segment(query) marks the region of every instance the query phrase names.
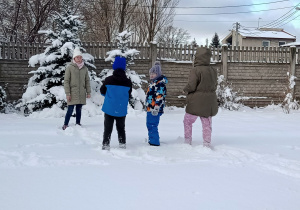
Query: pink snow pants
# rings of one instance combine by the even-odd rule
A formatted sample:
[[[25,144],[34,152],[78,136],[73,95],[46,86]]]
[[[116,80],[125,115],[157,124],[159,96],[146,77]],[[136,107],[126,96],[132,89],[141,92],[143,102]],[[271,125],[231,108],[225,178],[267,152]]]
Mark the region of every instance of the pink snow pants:
[[[184,131],[185,143],[191,144],[192,142],[192,128],[193,124],[196,120],[199,117],[188,113],[186,113],[184,117],[183,124],[184,122]],[[204,118],[206,117],[200,117],[202,124],[203,143],[204,146],[210,145],[211,141],[212,125],[212,117]]]

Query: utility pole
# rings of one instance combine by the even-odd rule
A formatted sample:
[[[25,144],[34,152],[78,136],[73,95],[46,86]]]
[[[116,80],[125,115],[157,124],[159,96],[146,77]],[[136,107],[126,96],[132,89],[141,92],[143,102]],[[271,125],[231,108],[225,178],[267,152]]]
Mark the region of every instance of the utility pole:
[[[240,23],[236,22],[236,47],[240,46],[239,45],[238,38],[238,34],[239,24]]]
[[[260,28],[259,23],[260,19],[261,19],[263,18],[258,18],[258,30]]]
[[[236,49],[237,51],[239,46],[238,35],[239,25],[240,25],[237,21],[236,24],[236,42],[235,47],[236,45]],[[234,53],[235,60],[238,61],[238,56],[239,56],[236,50]]]

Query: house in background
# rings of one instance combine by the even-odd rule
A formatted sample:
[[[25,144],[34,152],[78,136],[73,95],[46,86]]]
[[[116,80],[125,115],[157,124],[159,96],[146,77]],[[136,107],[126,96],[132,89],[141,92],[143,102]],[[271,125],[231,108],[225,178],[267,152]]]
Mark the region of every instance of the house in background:
[[[296,41],[296,36],[290,34],[285,31],[281,28],[261,28],[257,29],[242,29],[238,30],[238,36],[237,34],[234,30],[222,40],[222,44],[227,44],[231,46],[258,47],[278,47]]]
[[[297,48],[300,48],[300,42],[293,42],[289,43],[281,46],[285,47],[289,47],[294,46]]]

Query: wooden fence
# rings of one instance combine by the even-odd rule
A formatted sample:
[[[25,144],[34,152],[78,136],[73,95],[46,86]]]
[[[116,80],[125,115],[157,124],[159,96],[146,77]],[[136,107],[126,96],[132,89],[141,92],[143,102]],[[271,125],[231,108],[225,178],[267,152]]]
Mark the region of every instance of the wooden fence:
[[[222,55],[226,54],[227,62],[248,62],[271,63],[290,63],[290,47],[271,47],[267,48],[263,47],[229,47],[224,46],[217,48],[211,48],[212,52],[212,62],[222,62]],[[192,61],[197,47],[190,45],[181,45],[153,44],[146,43],[140,44],[130,42],[129,47],[137,50],[141,52],[134,59],[161,60],[190,61]],[[6,59],[27,60],[32,56],[44,52],[44,51],[48,45],[44,43],[12,43],[2,42],[0,45],[0,59]],[[82,45],[95,59],[105,59],[107,56],[107,52],[117,48],[117,43],[93,42],[83,42]],[[296,64],[300,63],[300,49],[296,49]]]

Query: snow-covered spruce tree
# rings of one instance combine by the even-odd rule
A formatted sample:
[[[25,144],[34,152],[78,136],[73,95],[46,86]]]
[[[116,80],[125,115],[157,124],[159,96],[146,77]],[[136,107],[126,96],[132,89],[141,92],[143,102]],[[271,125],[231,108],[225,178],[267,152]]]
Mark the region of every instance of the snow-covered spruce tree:
[[[195,39],[194,37],[194,39],[191,43],[190,45],[194,47],[198,47],[197,41]]]
[[[38,32],[47,36],[49,45],[42,54],[32,56],[29,60],[29,65],[33,67],[37,64],[41,65],[37,70],[29,72],[29,73],[34,75],[29,80],[26,91],[23,95],[21,101],[17,106],[17,107],[26,114],[29,114],[35,111],[38,111],[55,106],[63,110],[67,106],[65,94],[63,86],[65,69],[72,59],[72,54],[75,47],[80,47],[80,49],[83,53],[83,59],[87,68],[96,68],[93,64],[94,59],[91,55],[86,53],[85,49],[81,47],[81,42],[78,36],[78,30],[84,26],[79,19],[79,16],[72,15],[72,0],[62,0],[61,13],[57,13],[54,17],[55,31],[47,30],[40,31]],[[95,74],[92,72],[93,75],[91,83],[92,91],[92,97],[94,92],[101,86],[100,81],[95,78]]]
[[[1,85],[0,88],[0,113],[4,113],[5,112],[5,108],[7,104],[6,102],[6,98],[7,96],[5,91],[4,88],[3,89]]]
[[[116,56],[126,57],[126,74],[128,78],[132,81],[133,85],[132,93],[132,97],[129,102],[132,107],[137,110],[139,110],[143,109],[144,104],[145,100],[145,93],[143,89],[142,88],[142,83],[147,82],[141,78],[145,77],[145,75],[138,75],[135,71],[130,69],[130,65],[134,64],[134,56],[140,54],[138,53],[140,52],[135,49],[129,49],[128,47],[129,43],[132,33],[127,31],[122,31],[124,32],[119,33],[117,37],[116,38],[118,46],[118,49],[117,49],[107,52],[108,57],[104,60],[107,61],[111,61],[111,63],[113,63]],[[113,70],[111,69],[103,69],[100,74],[101,81],[102,81],[107,77],[113,74]]]
[[[226,82],[224,76],[225,75],[221,75],[219,76],[218,77],[218,84],[216,92],[218,101],[218,106],[229,110],[238,110],[241,106],[241,97],[238,97],[236,92],[233,91],[231,85]]]
[[[283,110],[286,114],[289,114],[291,110],[298,110],[300,107],[299,103],[296,100],[294,96],[293,91],[295,85],[295,81],[296,77],[294,76],[289,72],[287,72],[287,76],[288,84],[286,92],[286,95],[284,100],[281,106]]]

